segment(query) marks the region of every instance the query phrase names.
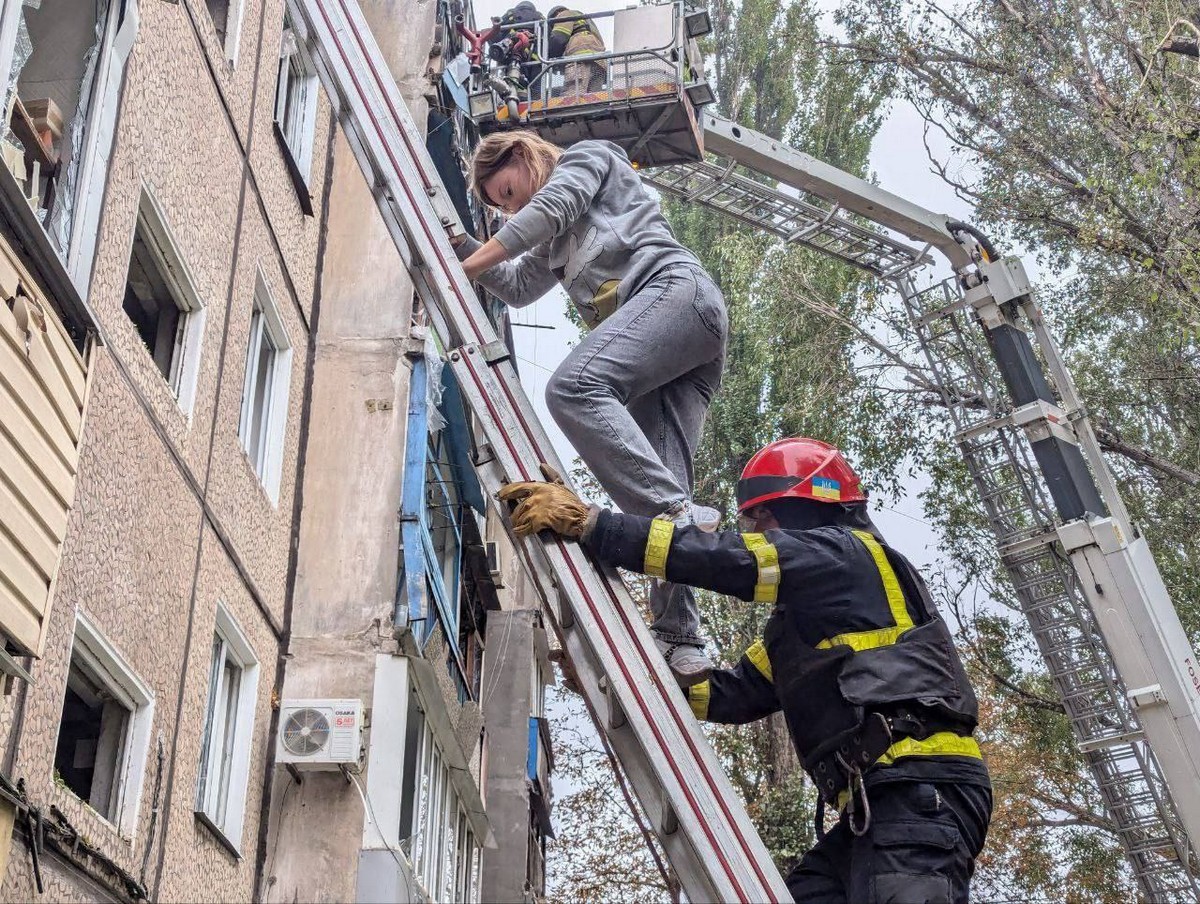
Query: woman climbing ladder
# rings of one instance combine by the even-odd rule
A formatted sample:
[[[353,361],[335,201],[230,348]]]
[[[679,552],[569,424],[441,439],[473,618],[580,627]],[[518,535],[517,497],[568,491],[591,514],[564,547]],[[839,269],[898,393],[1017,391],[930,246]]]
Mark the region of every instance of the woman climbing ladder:
[[[559,366],[547,385],[546,400],[550,413],[614,502],[625,512],[716,529],[718,512],[692,503],[693,458],[710,401],[721,383],[728,323],[722,294],[695,256],[679,243],[621,148],[605,141],[582,141],[563,151],[531,132],[513,131],[486,136],[472,159],[472,182],[479,199],[510,216],[506,224],[483,245],[468,237],[456,249],[468,275],[512,307],[535,302],[558,282],[565,289],[590,331]],[[705,681],[712,667],[704,652],[696,603],[690,587],[655,581],[650,594],[651,632],[681,686]]]

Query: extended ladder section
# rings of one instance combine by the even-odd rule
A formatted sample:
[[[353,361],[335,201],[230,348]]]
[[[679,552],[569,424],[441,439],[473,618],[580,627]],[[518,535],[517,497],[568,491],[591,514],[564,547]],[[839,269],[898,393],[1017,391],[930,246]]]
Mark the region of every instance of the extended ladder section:
[[[1190,838],[1200,838],[1200,669],[1145,541],[1132,525],[1084,409],[1017,259],[994,260],[971,231],[769,138],[707,114],[703,117],[704,146],[727,161],[684,163],[643,174],[646,181],[672,194],[835,257],[896,286],[977,489],[1018,598],[1139,885],[1149,902],[1200,900],[1200,870]],[[958,276],[921,291],[913,278],[932,248],[947,256]],[[876,230],[879,225],[917,242],[910,246]]]
[[[608,737],[690,901],[787,901],[791,896],[650,637],[619,576],[597,568],[577,544],[549,541],[518,543],[591,710]],[[442,341],[455,374],[485,440],[478,464],[482,484],[494,493],[505,480],[540,480],[539,462],[549,462],[565,473],[521,388],[505,346],[499,342],[451,248],[447,234],[458,222],[440,179],[355,0],[287,0],[293,26],[312,58],[393,240]]]

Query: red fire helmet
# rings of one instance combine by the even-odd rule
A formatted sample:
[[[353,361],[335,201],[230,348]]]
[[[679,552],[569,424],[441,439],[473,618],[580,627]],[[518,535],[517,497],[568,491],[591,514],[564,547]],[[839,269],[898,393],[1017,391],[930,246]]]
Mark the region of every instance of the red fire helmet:
[[[781,498],[799,498],[822,502],[861,502],[868,498],[861,487],[859,478],[836,447],[818,440],[807,438],[787,438],[769,444],[755,454],[746,465],[737,486],[738,511],[742,513],[759,504]]]

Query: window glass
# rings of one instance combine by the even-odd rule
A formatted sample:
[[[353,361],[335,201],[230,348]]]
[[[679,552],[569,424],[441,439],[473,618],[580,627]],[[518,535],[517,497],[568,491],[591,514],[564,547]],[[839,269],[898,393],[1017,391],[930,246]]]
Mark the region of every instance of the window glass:
[[[218,610],[212,645],[204,730],[197,783],[196,811],[235,848],[240,842],[245,810],[245,798],[249,766],[249,748],[252,741],[254,704],[257,687],[257,662],[246,640],[222,605]]]

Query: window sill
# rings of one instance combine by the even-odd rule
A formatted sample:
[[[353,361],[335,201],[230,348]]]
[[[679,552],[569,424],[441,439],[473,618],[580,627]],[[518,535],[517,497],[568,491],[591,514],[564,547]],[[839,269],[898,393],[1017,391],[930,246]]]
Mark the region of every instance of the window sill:
[[[238,864],[244,859],[237,847],[213,821],[202,811],[194,811],[195,820],[207,830],[219,844]]]
[[[307,181],[301,172],[299,166],[278,122],[273,120],[273,131],[284,158],[285,164],[297,195],[298,201],[303,212],[307,216],[314,216],[314,211],[311,195]]]
[[[122,830],[120,826],[94,808],[89,801],[81,797],[65,784],[58,784],[56,780],[55,786],[70,799],[81,804],[86,817],[93,818],[98,821],[100,828],[110,831],[117,841],[126,845],[132,845],[134,839]]]

